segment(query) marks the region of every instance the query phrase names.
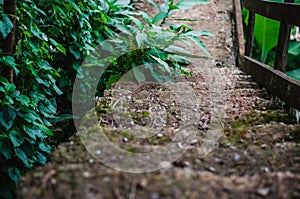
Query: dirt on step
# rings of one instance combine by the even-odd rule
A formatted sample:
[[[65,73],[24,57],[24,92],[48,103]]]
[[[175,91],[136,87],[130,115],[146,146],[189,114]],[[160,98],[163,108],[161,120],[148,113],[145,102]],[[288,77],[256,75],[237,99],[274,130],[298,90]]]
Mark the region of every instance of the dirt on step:
[[[171,149],[185,147],[184,153],[173,162],[168,161],[168,156],[157,158],[159,167],[167,167],[156,171],[138,174],[119,171],[108,167],[102,164],[96,156],[105,154],[103,146],[93,146],[95,142],[99,144],[98,138],[90,134],[89,142],[82,141],[82,135],[78,134],[71,138],[70,142],[60,144],[56,150],[52,153],[48,164],[29,172],[22,178],[18,188],[18,198],[67,198],[75,198],[104,199],[115,198],[184,199],[207,198],[211,199],[228,198],[300,198],[300,126],[293,117],[281,110],[280,104],[270,99],[265,91],[235,66],[232,20],[232,0],[212,0],[210,4],[196,6],[192,9],[184,12],[176,12],[171,21],[179,23],[183,22],[197,30],[206,30],[214,34],[214,37],[205,37],[201,38],[211,54],[212,59],[206,60],[193,60],[189,70],[193,72],[193,76],[179,81],[171,86],[151,83],[141,86],[131,93],[127,91],[120,109],[126,107],[126,114],[132,118],[121,125],[117,124],[118,117],[111,116],[108,104],[117,106],[120,102],[114,98],[121,92],[110,92],[102,98],[98,99],[97,119],[105,134],[115,145],[127,151],[135,153],[144,153],[145,159],[148,152],[173,143]],[[186,107],[182,110],[174,97],[168,93],[182,81],[191,88],[197,107]],[[178,128],[190,120],[181,117],[181,110],[192,114],[194,109],[199,120],[190,122],[196,129],[194,138],[184,142],[174,139]],[[137,140],[124,130],[124,126],[129,128],[131,122],[138,125],[145,134]],[[154,135],[146,127],[152,125],[154,120],[164,123]],[[142,162],[137,160],[136,164],[144,164],[146,168],[152,168],[151,161],[146,161],[141,157]],[[153,9],[148,3],[139,3],[140,9]],[[151,107],[159,108],[162,114],[153,114]],[[217,126],[218,134],[210,130],[212,124]],[[206,55],[199,49],[195,49],[194,53],[201,55]],[[106,155],[114,159],[113,153],[107,150]],[[191,102],[179,101],[190,104]],[[216,124],[211,121],[219,121]],[[119,165],[121,171],[123,165]]]

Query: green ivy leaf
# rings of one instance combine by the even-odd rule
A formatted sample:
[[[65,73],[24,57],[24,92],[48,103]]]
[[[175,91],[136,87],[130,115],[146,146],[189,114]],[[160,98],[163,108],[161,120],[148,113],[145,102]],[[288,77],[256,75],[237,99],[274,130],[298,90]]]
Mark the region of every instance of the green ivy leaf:
[[[27,122],[32,123],[37,120],[42,123],[41,117],[36,113],[32,111],[28,113],[27,112],[24,116],[23,114],[23,120],[24,118]]]
[[[59,51],[62,53],[64,53],[62,54],[66,56],[66,51],[65,47],[62,47],[64,46],[60,44],[53,39],[50,38],[49,40],[57,49]]]
[[[5,89],[7,93],[11,93],[11,92],[15,91],[16,87],[15,85],[10,83],[6,83],[5,85]]]
[[[13,143],[13,146],[16,147],[20,146],[24,141],[24,137],[21,133],[14,130],[10,132],[9,135],[10,138],[12,143]]]
[[[42,131],[47,134],[47,135],[52,136],[54,135],[52,131],[46,126],[43,124],[39,124],[41,123],[34,122],[34,125],[38,126],[41,130]]]
[[[73,46],[69,46],[69,50],[72,55],[75,55],[73,56],[77,59],[80,59],[81,56],[80,51],[76,50]]]
[[[29,127],[28,127],[25,125],[23,125],[23,129],[27,134],[28,135],[34,140],[36,140],[36,132],[35,134],[36,130],[33,129]]]
[[[58,85],[54,84],[52,86],[55,91],[57,94],[57,95],[61,95],[64,93],[56,86]]]
[[[10,127],[11,129],[12,123],[13,125],[13,120],[15,119],[17,114],[16,113],[14,109],[9,105],[3,105],[2,112],[0,112],[0,121],[1,125],[5,127],[7,131]]]
[[[2,155],[7,159],[5,160],[10,160],[12,158],[13,154],[13,148],[11,142],[6,142],[10,140],[5,141],[7,140],[0,140],[0,154],[4,154]]]
[[[27,156],[21,148],[16,148],[14,149],[16,154],[21,161],[22,159],[22,162],[26,165],[28,165],[28,160]]]
[[[40,143],[39,146],[40,149],[45,152],[50,153],[51,151],[51,147],[47,145],[43,144],[45,143]]]
[[[28,96],[24,95],[21,95],[17,97],[16,100],[17,100],[22,104],[26,106],[28,106],[30,102],[30,98]]]
[[[2,11],[0,11],[0,32],[2,35],[3,39],[5,39],[10,32],[11,32],[13,28],[13,24],[7,15]]]
[[[51,120],[51,122],[55,122],[54,123],[63,121],[67,120],[74,119],[74,116],[70,114],[64,114],[60,115],[57,117]]]
[[[38,153],[37,158],[38,158],[38,162],[43,165],[45,165],[47,160],[45,156],[46,155],[41,154],[43,153],[36,152]]]
[[[21,176],[21,171],[20,173],[19,169],[11,167],[11,168],[8,169],[8,174],[11,179],[16,183],[14,184],[17,184]]]
[[[5,65],[13,69],[16,75],[20,74],[19,73],[19,71],[16,66],[17,66],[17,65],[14,58],[11,56],[3,56],[0,58],[0,62],[1,62]]]

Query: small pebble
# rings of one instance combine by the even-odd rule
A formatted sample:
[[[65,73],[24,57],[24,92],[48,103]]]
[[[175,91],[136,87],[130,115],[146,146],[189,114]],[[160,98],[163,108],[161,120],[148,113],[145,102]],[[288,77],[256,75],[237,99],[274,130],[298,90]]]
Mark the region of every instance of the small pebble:
[[[217,172],[215,171],[217,170],[213,167],[208,167],[207,170],[213,173]]]
[[[266,144],[263,144],[260,146],[262,149],[266,149],[267,147],[267,145]]]
[[[163,137],[163,135],[164,134],[160,133],[158,134],[157,135],[158,139],[159,138]]]
[[[91,164],[94,163],[94,159],[89,159],[89,163]]]
[[[186,161],[184,161],[183,164],[184,167],[189,167],[190,169],[191,165],[190,162]]]
[[[193,139],[190,144],[193,145],[194,145],[199,141],[197,139]]]
[[[234,156],[235,161],[238,161],[239,160],[241,156],[237,153],[235,153]]]
[[[97,150],[96,153],[98,155],[100,155],[102,153],[101,150]]]
[[[88,171],[84,171],[86,172],[83,172],[82,176],[83,174],[83,177],[87,178],[90,177],[90,173]]]
[[[164,161],[160,162],[159,166],[162,168],[164,168],[169,166],[172,164],[168,161]]]
[[[257,194],[264,197],[268,195],[269,191],[269,188],[260,188],[257,192]]]
[[[178,148],[182,149],[183,147],[182,143],[178,142],[180,143],[177,144]]]

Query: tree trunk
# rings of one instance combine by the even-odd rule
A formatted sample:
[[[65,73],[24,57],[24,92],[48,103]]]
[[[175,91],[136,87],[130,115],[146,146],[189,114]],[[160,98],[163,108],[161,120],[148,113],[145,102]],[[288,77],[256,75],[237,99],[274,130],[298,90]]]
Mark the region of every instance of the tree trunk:
[[[9,17],[13,24],[13,28],[12,30],[4,40],[3,42],[2,49],[4,55],[14,56],[15,52],[15,40],[16,22],[16,0],[4,0],[4,4],[3,7],[4,11]],[[12,84],[13,81],[13,69],[11,68],[5,67],[2,75],[8,79]]]

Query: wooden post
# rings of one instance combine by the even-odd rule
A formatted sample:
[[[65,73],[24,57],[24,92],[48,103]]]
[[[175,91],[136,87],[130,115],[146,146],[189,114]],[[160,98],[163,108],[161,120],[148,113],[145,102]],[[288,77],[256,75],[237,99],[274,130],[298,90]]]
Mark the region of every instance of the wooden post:
[[[247,30],[246,44],[245,49],[245,55],[250,57],[252,56],[252,52],[254,36],[254,32],[255,18],[255,13],[251,11],[249,11],[249,16]]]
[[[277,44],[275,61],[274,68],[283,72],[285,72],[288,59],[288,54],[289,42],[290,38],[291,26],[288,24],[281,22],[280,26],[280,30],[278,38],[278,42]],[[296,1],[294,0],[285,0],[285,3],[293,3]]]
[[[13,28],[12,30],[3,41],[2,50],[4,55],[14,56],[15,50],[15,39],[16,21],[16,0],[4,0],[3,9],[5,14],[6,13],[8,15],[13,24]],[[2,75],[8,79],[12,84],[13,81],[13,69],[11,68],[5,68]]]

